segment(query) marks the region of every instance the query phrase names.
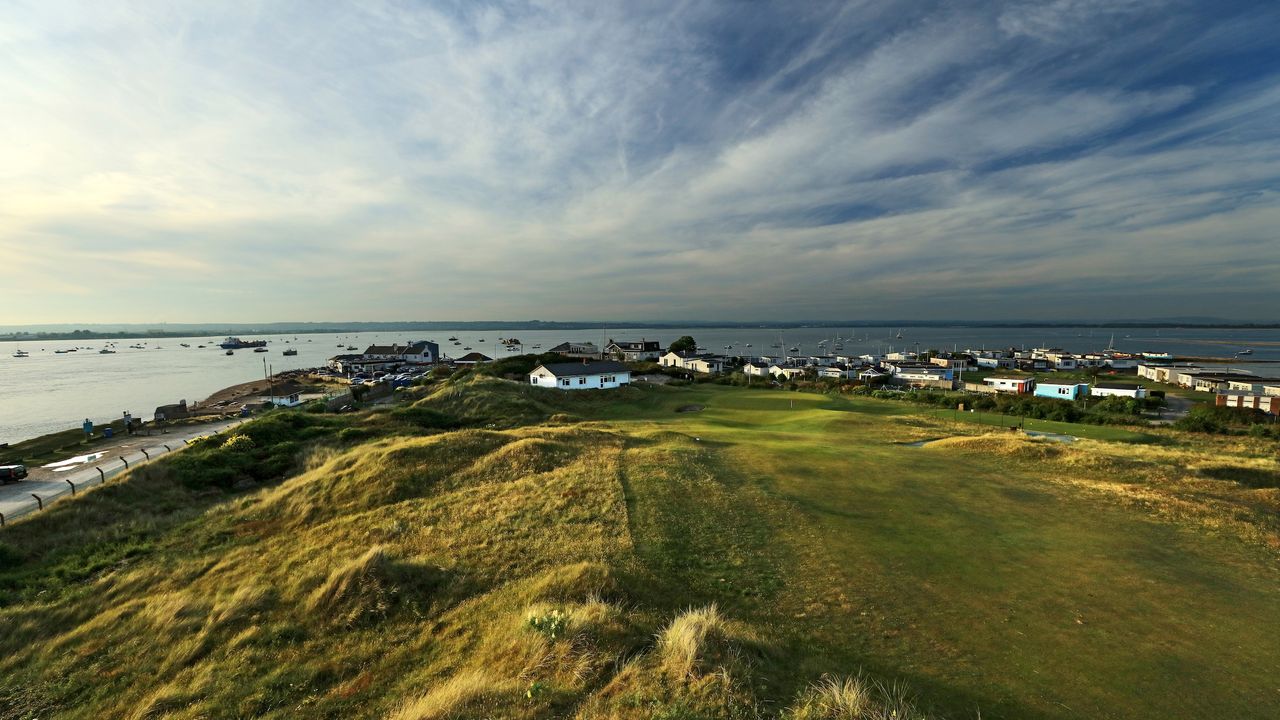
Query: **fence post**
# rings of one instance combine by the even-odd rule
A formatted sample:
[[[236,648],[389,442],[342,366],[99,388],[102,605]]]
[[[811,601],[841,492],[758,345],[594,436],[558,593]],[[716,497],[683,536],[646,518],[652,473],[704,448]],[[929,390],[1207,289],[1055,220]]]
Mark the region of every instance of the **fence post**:
[[[129,467],[129,464],[127,460],[124,456],[119,456],[119,458],[124,464],[126,469],[130,468]]]
[[[150,456],[146,449],[142,448],[139,450],[143,453],[147,460],[149,460]]]
[[[101,482],[105,482],[105,474],[101,467],[96,467],[95,469],[99,472],[100,476],[100,480]]]
[[[4,527],[5,523],[5,519],[3,513],[0,513],[0,527]]]
[[[70,486],[72,495],[75,495],[76,491],[76,487],[73,482],[69,479],[64,478],[64,481]]]
[[[172,449],[167,444],[161,446],[164,447],[167,452],[172,452]]]
[[[32,492],[31,496],[37,500],[39,510],[43,510],[43,503],[41,498]]]

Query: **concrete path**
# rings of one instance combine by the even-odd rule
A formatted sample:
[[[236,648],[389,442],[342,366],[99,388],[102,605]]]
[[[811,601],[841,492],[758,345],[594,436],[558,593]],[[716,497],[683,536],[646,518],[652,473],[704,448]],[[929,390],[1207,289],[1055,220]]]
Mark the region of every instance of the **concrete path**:
[[[96,461],[75,466],[73,470],[58,472],[43,468],[29,467],[29,477],[21,481],[0,486],[0,515],[5,525],[21,516],[47,508],[56,499],[72,495],[74,486],[76,491],[99,484],[123,472],[127,467],[132,468],[185,447],[185,442],[236,426],[246,420],[238,418],[209,424],[173,427],[166,434],[147,436],[140,435],[128,436],[123,443],[101,451],[105,455]]]

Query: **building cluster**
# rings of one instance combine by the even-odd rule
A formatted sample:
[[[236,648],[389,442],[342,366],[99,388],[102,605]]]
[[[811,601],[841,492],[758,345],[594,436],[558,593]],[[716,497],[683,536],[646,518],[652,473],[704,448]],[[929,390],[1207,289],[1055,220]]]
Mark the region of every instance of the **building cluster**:
[[[1057,348],[990,350],[984,349],[933,353],[889,352],[882,355],[790,354],[733,357],[707,352],[703,348],[682,352],[664,350],[658,341],[609,341],[602,349],[591,342],[564,342],[548,350],[569,360],[539,365],[527,378],[532,385],[563,390],[606,389],[631,384],[631,372],[626,362],[654,362],[666,369],[697,375],[712,375],[736,371],[768,381],[836,380],[907,389],[965,390],[970,392],[1019,394],[1066,400],[1099,397],[1145,398],[1148,390],[1140,383],[1114,380],[1113,375],[1131,373],[1148,380],[1214,393],[1218,405],[1258,409],[1280,414],[1280,380],[1174,362],[1167,353],[1121,353],[1109,349],[1090,353],[1073,353]],[[422,341],[405,345],[371,346],[361,353],[337,355],[328,361],[332,371],[347,375],[385,372],[446,362],[461,368],[493,360],[477,351],[456,359],[442,358],[437,343]],[[1108,372],[1108,378],[1090,383],[1000,374],[1001,370],[1029,373],[1069,372],[1092,369]],[[966,371],[983,373],[981,382],[965,382]]]

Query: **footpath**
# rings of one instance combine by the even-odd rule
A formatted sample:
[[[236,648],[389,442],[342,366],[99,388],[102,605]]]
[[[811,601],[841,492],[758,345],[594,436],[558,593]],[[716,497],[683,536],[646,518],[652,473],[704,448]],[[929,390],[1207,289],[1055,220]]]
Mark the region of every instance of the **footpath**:
[[[140,466],[167,454],[180,451],[192,440],[229,429],[246,421],[243,417],[206,424],[174,427],[164,434],[148,436],[134,435],[116,446],[95,451],[88,462],[72,465],[73,469],[57,472],[44,468],[28,468],[31,476],[21,481],[0,486],[0,526],[6,525],[18,518],[48,508],[55,500],[103,483],[131,468]]]

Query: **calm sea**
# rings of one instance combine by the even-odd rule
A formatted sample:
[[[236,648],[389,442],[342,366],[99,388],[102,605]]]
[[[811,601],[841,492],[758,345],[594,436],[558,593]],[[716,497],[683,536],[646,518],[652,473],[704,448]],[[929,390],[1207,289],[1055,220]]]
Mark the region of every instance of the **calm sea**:
[[[461,356],[465,346],[497,358],[508,354],[497,339],[514,336],[524,342],[525,352],[535,352],[535,343],[545,350],[565,340],[603,342],[606,337],[621,340],[657,339],[665,345],[681,335],[692,335],[709,350],[737,355],[769,354],[775,342],[816,354],[819,340],[843,337],[845,353],[882,352],[889,349],[947,349],[1055,346],[1078,352],[1103,349],[1111,342],[1112,330],[1077,328],[901,328],[902,339],[895,328],[760,328],[710,328],[658,330],[618,329],[591,331],[468,330],[337,335],[288,335],[253,337],[268,340],[268,354],[241,350],[229,357],[216,346],[222,337],[169,338],[145,341],[145,349],[128,348],[143,341],[117,340],[114,355],[98,354],[106,341],[61,341],[0,343],[0,443],[10,443],[78,426],[86,417],[98,422],[119,418],[126,409],[136,417],[149,418],[157,405],[201,400],[223,387],[264,377],[264,359],[275,371],[322,366],[328,358],[349,344],[363,350],[366,345],[428,339],[438,341],[446,355]],[[1165,351],[1180,355],[1229,356],[1248,347],[1255,353],[1232,366],[1266,376],[1280,376],[1280,367],[1249,361],[1280,360],[1280,330],[1160,329],[1115,329],[1114,348],[1127,351]],[[57,355],[54,351],[78,346],[92,349]],[[25,359],[11,357],[19,347],[31,354]],[[453,334],[464,344],[455,346],[446,339]],[[297,356],[281,355],[288,348],[297,348]]]

